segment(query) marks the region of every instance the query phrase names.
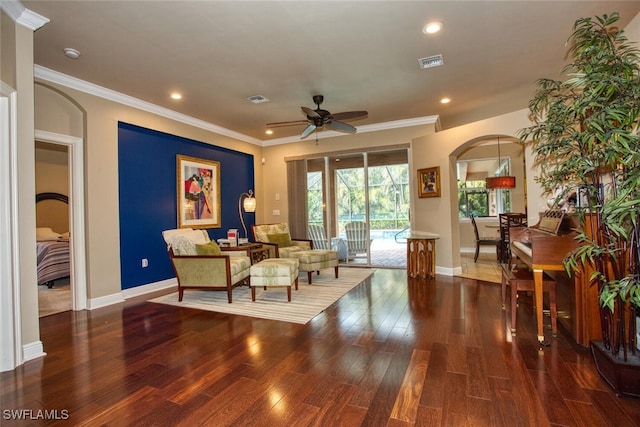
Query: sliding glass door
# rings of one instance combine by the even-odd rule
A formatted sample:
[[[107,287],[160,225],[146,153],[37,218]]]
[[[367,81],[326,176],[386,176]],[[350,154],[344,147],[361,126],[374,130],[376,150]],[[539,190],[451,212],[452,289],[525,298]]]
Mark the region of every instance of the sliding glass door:
[[[399,267],[406,267],[406,242],[403,238],[403,234],[409,227],[409,182],[408,155],[406,148],[382,152],[356,153],[336,155],[307,161],[307,202],[310,237],[316,239],[324,238],[332,248],[338,250],[341,262],[354,265]],[[325,237],[317,237],[318,227],[313,226],[320,226]]]

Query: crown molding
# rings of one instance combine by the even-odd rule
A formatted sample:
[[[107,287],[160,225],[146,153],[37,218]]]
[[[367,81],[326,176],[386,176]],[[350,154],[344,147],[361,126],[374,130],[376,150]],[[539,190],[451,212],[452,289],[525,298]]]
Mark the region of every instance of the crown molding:
[[[184,114],[123,94],[119,92],[90,83],[38,65],[34,65],[34,76],[40,79],[67,87],[134,108],[145,111],[192,126],[225,136],[260,146],[263,145],[261,140],[254,138]]]
[[[39,65],[34,65],[34,77],[48,82],[57,84],[144,111],[218,134],[263,147],[298,142],[303,140],[298,136],[287,137],[269,140],[260,140],[184,114],[123,94],[47,68]],[[440,129],[439,115],[422,117],[364,125],[357,128],[358,133],[362,133],[424,125],[436,124],[436,130]],[[313,138],[322,139],[344,136],[344,133],[333,131],[322,131],[315,134]]]
[[[35,31],[51,21],[49,19],[25,8],[20,1],[10,0],[2,0],[0,3],[0,8],[17,23],[34,31]]]

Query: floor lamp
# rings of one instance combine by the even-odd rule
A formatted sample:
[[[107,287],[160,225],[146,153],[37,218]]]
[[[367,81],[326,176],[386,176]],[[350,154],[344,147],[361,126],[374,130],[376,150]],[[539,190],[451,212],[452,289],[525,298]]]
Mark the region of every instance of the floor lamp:
[[[246,212],[255,212],[256,206],[256,200],[253,196],[253,192],[250,188],[248,191],[241,194],[238,200],[238,210],[241,221],[242,226],[245,234],[245,243],[248,243],[248,237],[246,225],[243,216],[242,208]]]

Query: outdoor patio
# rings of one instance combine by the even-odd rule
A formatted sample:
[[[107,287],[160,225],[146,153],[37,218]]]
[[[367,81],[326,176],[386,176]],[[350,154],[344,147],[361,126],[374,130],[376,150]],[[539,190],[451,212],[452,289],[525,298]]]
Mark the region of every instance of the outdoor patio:
[[[377,238],[373,237],[370,249],[371,257],[371,266],[375,267],[398,268],[406,268],[406,240],[399,238],[397,242],[394,237],[383,236]],[[348,265],[367,265],[367,259],[366,254],[359,254],[355,257],[349,258],[346,262],[342,261],[341,264]],[[371,236],[376,236],[373,231]]]

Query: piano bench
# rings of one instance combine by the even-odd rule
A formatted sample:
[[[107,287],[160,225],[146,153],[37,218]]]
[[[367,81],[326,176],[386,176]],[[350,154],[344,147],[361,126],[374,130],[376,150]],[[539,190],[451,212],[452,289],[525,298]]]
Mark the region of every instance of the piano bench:
[[[511,291],[511,332],[515,336],[516,330],[517,296],[519,291],[535,291],[533,272],[529,270],[515,268],[509,263],[501,263],[502,277],[502,309],[505,309],[506,286],[509,284]],[[543,291],[548,292],[549,294],[550,311],[553,337],[557,335],[557,316],[556,293],[556,282],[544,272],[543,277]]]

